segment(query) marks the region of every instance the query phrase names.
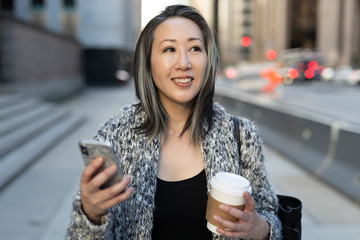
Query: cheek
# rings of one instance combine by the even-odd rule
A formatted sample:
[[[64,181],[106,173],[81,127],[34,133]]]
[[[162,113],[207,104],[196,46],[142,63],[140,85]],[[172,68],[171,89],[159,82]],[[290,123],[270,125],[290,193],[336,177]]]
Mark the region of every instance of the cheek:
[[[202,61],[200,61],[199,67],[199,71],[201,71],[202,76],[203,74],[203,78],[205,77],[207,66],[207,59],[202,59]]]
[[[153,78],[154,82],[155,80],[156,82],[159,77],[159,68],[156,66],[159,66],[159,63],[155,60],[152,59],[151,62],[151,74]]]
[[[172,63],[171,59],[169,58],[155,58],[151,60],[151,71],[153,78],[158,77],[166,77],[170,76],[171,71],[170,73],[169,69],[171,69]]]

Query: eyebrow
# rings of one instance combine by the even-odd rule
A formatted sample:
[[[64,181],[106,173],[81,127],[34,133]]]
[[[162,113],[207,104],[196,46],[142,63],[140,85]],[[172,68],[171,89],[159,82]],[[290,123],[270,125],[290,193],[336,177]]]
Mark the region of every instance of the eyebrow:
[[[162,40],[159,44],[159,46],[164,42],[176,42],[176,39],[166,39]],[[199,38],[194,37],[192,38],[188,38],[188,41],[194,41],[198,40],[199,41],[203,44],[202,40]]]

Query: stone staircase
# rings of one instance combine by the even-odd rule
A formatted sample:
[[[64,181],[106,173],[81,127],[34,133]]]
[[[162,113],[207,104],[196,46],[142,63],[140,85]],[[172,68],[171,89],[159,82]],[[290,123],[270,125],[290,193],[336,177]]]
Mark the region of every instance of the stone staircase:
[[[27,98],[19,94],[1,93],[0,96],[0,190],[12,180],[21,174],[30,164],[39,159],[42,155],[48,151],[70,132],[80,125],[84,121],[81,117],[71,114],[67,111],[58,107],[51,103],[43,102],[37,99]]]

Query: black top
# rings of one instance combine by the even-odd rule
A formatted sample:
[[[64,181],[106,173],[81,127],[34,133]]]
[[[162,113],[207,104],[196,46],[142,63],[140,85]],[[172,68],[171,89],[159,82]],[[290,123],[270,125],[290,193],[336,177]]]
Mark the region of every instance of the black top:
[[[205,218],[207,199],[207,184],[205,171],[203,170],[197,175],[191,178],[182,181],[170,182],[159,179],[157,179],[157,190],[155,196],[154,226],[152,233],[152,239],[157,240],[185,240],[207,240],[212,239],[212,235],[206,226],[207,222]]]

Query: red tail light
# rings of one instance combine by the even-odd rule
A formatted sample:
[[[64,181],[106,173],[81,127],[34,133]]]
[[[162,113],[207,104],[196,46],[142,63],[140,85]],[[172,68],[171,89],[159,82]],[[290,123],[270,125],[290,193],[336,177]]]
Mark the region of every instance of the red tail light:
[[[298,77],[299,75],[299,74],[298,70],[294,68],[290,68],[287,73],[288,73],[288,77],[292,79],[294,79]]]
[[[305,78],[310,79],[312,79],[315,75],[315,74],[314,70],[310,69],[307,69],[304,73]]]

